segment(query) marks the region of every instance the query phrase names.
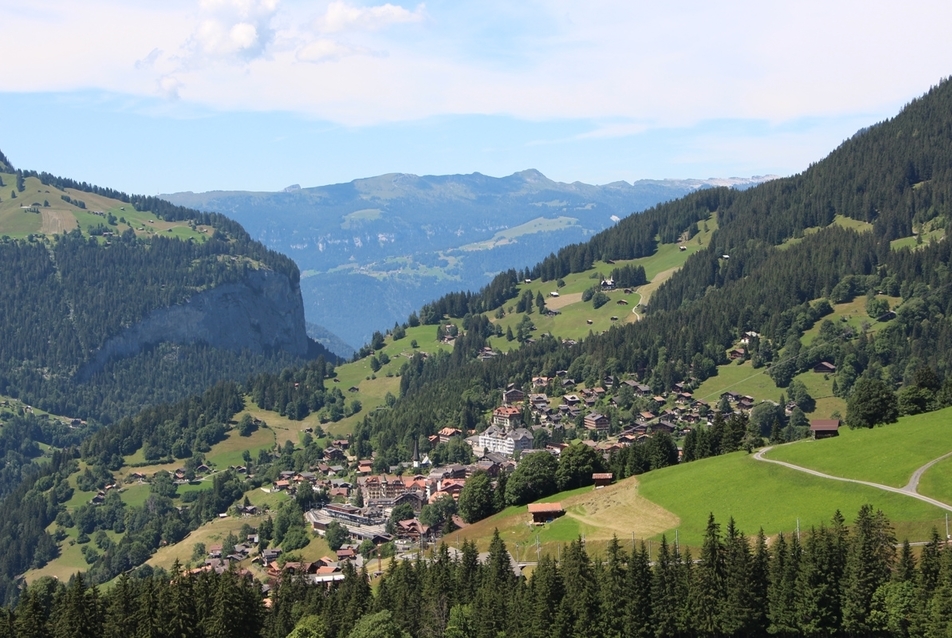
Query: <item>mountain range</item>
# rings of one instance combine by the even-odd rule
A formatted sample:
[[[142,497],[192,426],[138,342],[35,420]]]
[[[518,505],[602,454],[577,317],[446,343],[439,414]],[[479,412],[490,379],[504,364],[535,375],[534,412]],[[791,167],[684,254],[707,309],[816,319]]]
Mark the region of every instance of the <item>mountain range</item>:
[[[373,332],[400,322],[426,302],[450,291],[480,288],[501,270],[533,264],[565,245],[584,240],[630,214],[700,189],[722,186],[744,189],[773,178],[766,175],[748,178],[620,181],[600,186],[552,181],[536,170],[525,170],[500,179],[480,174],[432,176],[390,174],[339,184],[302,189],[296,184],[278,192],[218,191],[162,195],[175,204],[222,213],[241,223],[251,235],[271,249],[290,255],[302,270],[301,286],[308,320],[338,336],[353,348],[368,342]],[[326,346],[346,357],[353,351],[327,337]]]

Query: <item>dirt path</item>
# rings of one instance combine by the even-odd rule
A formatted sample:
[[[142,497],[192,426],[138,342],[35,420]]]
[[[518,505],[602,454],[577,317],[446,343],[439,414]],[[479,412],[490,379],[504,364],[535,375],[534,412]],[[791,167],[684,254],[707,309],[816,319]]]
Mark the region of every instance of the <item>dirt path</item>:
[[[929,462],[915,471],[906,486],[898,488],[871,482],[834,476],[793,464],[781,461],[765,458],[764,455],[774,447],[769,446],[760,450],[753,455],[755,460],[779,465],[815,476],[826,479],[859,484],[890,492],[912,497],[935,506],[946,511],[952,512],[952,506],[926,496],[919,494],[915,491],[919,480],[924,472],[937,462],[951,455],[951,452]]]

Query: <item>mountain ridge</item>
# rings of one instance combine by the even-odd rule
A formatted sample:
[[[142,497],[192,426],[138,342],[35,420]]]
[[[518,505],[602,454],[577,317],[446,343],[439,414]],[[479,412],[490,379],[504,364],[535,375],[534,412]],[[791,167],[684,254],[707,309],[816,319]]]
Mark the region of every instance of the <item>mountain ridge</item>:
[[[241,223],[262,243],[293,257],[302,271],[302,287],[308,320],[328,329],[353,347],[367,342],[373,332],[399,321],[426,302],[452,290],[479,288],[498,271],[533,263],[565,245],[611,226],[622,217],[695,190],[728,184],[740,189],[773,177],[617,181],[603,186],[553,181],[536,169],[526,169],[500,178],[479,173],[448,175],[385,174],[338,184],[302,188],[295,185],[278,192],[220,191],[175,193],[164,196],[174,203],[227,214]],[[504,245],[490,241],[496,233],[513,230]],[[358,300],[352,299],[352,290],[365,291]]]

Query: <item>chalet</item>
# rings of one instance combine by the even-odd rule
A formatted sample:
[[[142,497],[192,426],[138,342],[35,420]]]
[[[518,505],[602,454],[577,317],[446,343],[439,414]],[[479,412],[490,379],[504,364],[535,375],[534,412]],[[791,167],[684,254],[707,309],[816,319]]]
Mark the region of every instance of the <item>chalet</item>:
[[[421,537],[426,538],[431,536],[429,527],[421,523],[417,518],[397,522],[395,527],[396,535],[400,538],[404,538],[413,541],[418,541]]]
[[[811,421],[810,429],[815,439],[819,440],[820,439],[838,436],[838,430],[840,426],[840,421],[837,419],[828,419],[824,420],[815,420]]]
[[[543,388],[547,386],[549,381],[549,377],[542,376],[532,377],[532,386],[536,388]]]
[[[652,425],[651,428],[652,432],[666,432],[670,434],[674,432],[676,428],[675,424],[669,421],[662,420],[657,423]]]
[[[563,396],[562,400],[564,405],[571,406],[579,404],[581,400],[577,395],[573,394],[568,394]]]
[[[596,412],[592,412],[585,416],[584,421],[584,427],[587,429],[599,432],[604,432],[608,430],[610,425],[610,421],[608,417]]]
[[[533,503],[528,505],[528,511],[531,515],[534,524],[542,524],[547,523],[564,514],[564,510],[560,503]]]
[[[609,290],[613,290],[615,288],[615,284],[612,278],[603,279],[600,284],[601,288]]]
[[[822,361],[814,365],[813,371],[814,373],[827,374],[831,374],[836,372],[836,366],[828,362]]]
[[[441,429],[438,433],[440,443],[447,443],[451,438],[458,437],[462,435],[462,431],[458,428],[446,427]]]
[[[336,551],[337,562],[341,562],[347,560],[355,560],[357,555],[356,551],[352,547],[342,548]]]
[[[610,485],[613,481],[613,473],[593,473],[592,477],[594,484],[596,488],[605,486]]]
[[[324,452],[324,458],[329,461],[343,461],[345,458],[345,454],[341,449],[334,447],[328,447]]]
[[[511,406],[502,406],[495,409],[493,413],[493,425],[507,429],[511,429],[517,427],[521,422],[521,409]]]
[[[415,513],[419,513],[426,502],[426,496],[422,492],[414,491],[408,491],[394,499],[393,503],[394,507],[405,503],[410,505]]]
[[[746,352],[741,349],[733,349],[728,352],[728,356],[731,360],[735,360],[742,359],[746,356]]]
[[[525,395],[523,391],[517,388],[513,387],[503,392],[502,399],[503,403],[510,406],[524,401]]]
[[[629,302],[627,300],[623,299],[619,299],[616,303],[618,305],[628,305]]]
[[[639,417],[644,421],[649,421],[655,419],[656,415],[649,411],[643,411],[639,413]]]

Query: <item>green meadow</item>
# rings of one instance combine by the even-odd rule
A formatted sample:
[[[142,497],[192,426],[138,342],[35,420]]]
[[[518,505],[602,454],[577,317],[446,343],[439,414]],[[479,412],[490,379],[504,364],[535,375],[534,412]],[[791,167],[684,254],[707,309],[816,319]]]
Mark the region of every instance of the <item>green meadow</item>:
[[[776,447],[767,454],[769,458],[784,461],[833,475],[879,483],[895,487],[903,487],[916,469],[932,460],[952,451],[952,407],[939,411],[902,418],[896,423],[869,429],[852,430],[846,427],[840,428],[840,436],[817,441],[807,440]],[[934,466],[925,475],[941,472],[941,466]]]

